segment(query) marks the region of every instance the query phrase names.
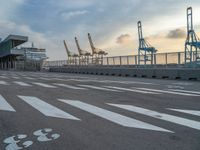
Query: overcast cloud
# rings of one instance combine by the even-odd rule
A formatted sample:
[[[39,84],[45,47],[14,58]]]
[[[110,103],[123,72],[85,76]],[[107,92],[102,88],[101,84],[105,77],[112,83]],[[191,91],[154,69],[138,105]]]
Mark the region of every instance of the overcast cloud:
[[[136,54],[138,45],[137,34],[137,21],[141,20],[143,24],[144,34],[152,44],[160,48],[160,52],[170,49],[173,51],[181,50],[184,44],[178,38],[180,37],[184,39],[184,31],[186,24],[186,8],[189,6],[193,6],[194,16],[194,25],[200,25],[200,4],[199,0],[192,0],[188,1],[178,0],[174,1],[174,0],[127,0],[124,1],[112,0],[50,0],[46,1],[36,0],[7,0],[1,2],[0,9],[0,37],[4,38],[9,34],[20,34],[29,36],[29,46],[31,42],[34,42],[36,46],[47,49],[47,53],[51,60],[60,59],[66,59],[66,53],[62,42],[65,38],[69,44],[69,46],[73,52],[77,51],[75,46],[74,39],[75,35],[79,37],[80,44],[82,48],[91,51],[89,45],[87,37],[87,33],[90,32],[97,47],[108,50],[109,55],[123,55]],[[166,43],[162,45],[154,35],[164,34],[168,36],[161,38]],[[173,42],[169,40],[168,38],[172,38]],[[197,27],[197,32],[200,30]],[[179,43],[175,42],[176,39]],[[173,45],[174,42],[177,46]],[[171,44],[166,42],[172,42]]]

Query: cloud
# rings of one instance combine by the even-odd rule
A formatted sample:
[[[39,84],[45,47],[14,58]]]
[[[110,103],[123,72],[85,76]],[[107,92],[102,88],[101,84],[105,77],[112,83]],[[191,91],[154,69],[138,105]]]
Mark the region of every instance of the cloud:
[[[175,39],[186,38],[186,32],[182,29],[177,29],[173,30],[169,31],[169,32],[166,37],[169,38]]]
[[[131,36],[128,34],[124,34],[120,35],[118,38],[117,36],[116,43],[121,44],[126,44],[130,42],[131,40]]]
[[[86,14],[90,12],[86,10],[78,10],[80,11],[75,11],[65,12],[61,13],[61,17],[65,19],[65,20],[69,20],[75,17],[81,16]]]
[[[81,45],[83,49],[90,49],[87,37],[87,32],[91,33],[95,43],[98,47],[109,51],[109,55],[119,55],[125,52],[124,55],[131,54],[133,50],[137,51],[138,43],[137,27],[136,24],[139,19],[144,23],[144,37],[147,37],[150,43],[157,48],[174,50],[181,49],[184,44],[184,38],[174,38],[181,35],[176,31],[173,32],[168,30],[178,29],[182,26],[186,26],[186,18],[185,13],[187,6],[194,6],[194,16],[197,16],[200,5],[199,0],[193,0],[185,2],[181,0],[177,0],[175,5],[172,0],[163,1],[159,0],[150,1],[148,0],[129,0],[123,1],[109,0],[105,1],[93,0],[57,0],[59,1],[51,0],[46,1],[36,0],[3,0],[0,6],[0,28],[1,37],[5,37],[9,34],[15,34],[15,33],[29,36],[30,41],[34,41],[36,46],[39,44],[42,48],[46,48],[48,56],[52,59],[66,59],[66,53],[62,41],[66,39],[74,52],[77,51],[74,41],[74,36],[78,36]],[[195,28],[196,32],[200,31],[200,28]],[[194,18],[194,25],[199,24],[199,21],[196,23]],[[4,23],[1,23],[3,21],[8,21]],[[162,31],[164,34],[160,35]]]

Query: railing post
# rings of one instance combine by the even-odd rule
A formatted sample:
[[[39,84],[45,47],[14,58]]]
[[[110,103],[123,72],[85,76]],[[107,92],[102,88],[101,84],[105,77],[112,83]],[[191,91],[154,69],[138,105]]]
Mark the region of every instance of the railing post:
[[[120,57],[120,67],[122,64],[122,57],[120,55],[119,59]]]
[[[178,64],[179,66],[181,62],[180,61],[180,55],[181,57],[180,52],[178,52]]]
[[[107,57],[107,65],[109,65],[109,57]]]
[[[129,56],[127,56],[127,65],[129,65]]]
[[[138,63],[137,56],[135,56],[135,65],[139,64]]]
[[[157,55],[158,54],[154,54],[154,65],[158,64],[157,63],[156,59]]]
[[[168,60],[167,62],[168,57],[167,59],[167,53],[165,53],[165,58],[166,64],[167,66]]]

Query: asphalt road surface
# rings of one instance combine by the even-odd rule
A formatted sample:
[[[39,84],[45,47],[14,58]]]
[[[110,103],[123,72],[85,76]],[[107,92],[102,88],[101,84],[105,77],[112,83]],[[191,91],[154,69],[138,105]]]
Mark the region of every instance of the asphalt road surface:
[[[0,150],[16,150],[20,149],[37,150],[200,150],[200,82],[190,81],[149,79],[141,78],[136,78],[88,75],[53,73],[49,73],[0,71]]]

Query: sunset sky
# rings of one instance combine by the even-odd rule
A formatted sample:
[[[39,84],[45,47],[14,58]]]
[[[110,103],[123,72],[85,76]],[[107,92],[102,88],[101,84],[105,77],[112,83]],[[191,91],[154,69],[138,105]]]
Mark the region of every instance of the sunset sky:
[[[143,31],[144,35],[152,45],[157,48],[159,53],[165,52],[182,51],[184,50],[184,42],[186,38],[186,9],[189,5],[193,7],[195,31],[200,36],[200,0],[118,0],[3,0],[0,5],[0,36],[3,40],[8,34],[16,34],[29,36],[29,42],[24,45],[31,46],[31,42],[34,42],[35,46],[41,48],[46,48],[48,57],[52,60],[57,60],[66,59],[67,55],[62,42],[65,38],[71,51],[77,53],[77,49],[75,45],[74,38],[76,36],[78,37],[81,47],[87,51],[91,51],[86,33],[91,33],[96,47],[106,50],[109,54],[109,56],[124,55],[136,55],[137,53],[138,42],[137,27],[137,21],[141,19],[143,26]]]

